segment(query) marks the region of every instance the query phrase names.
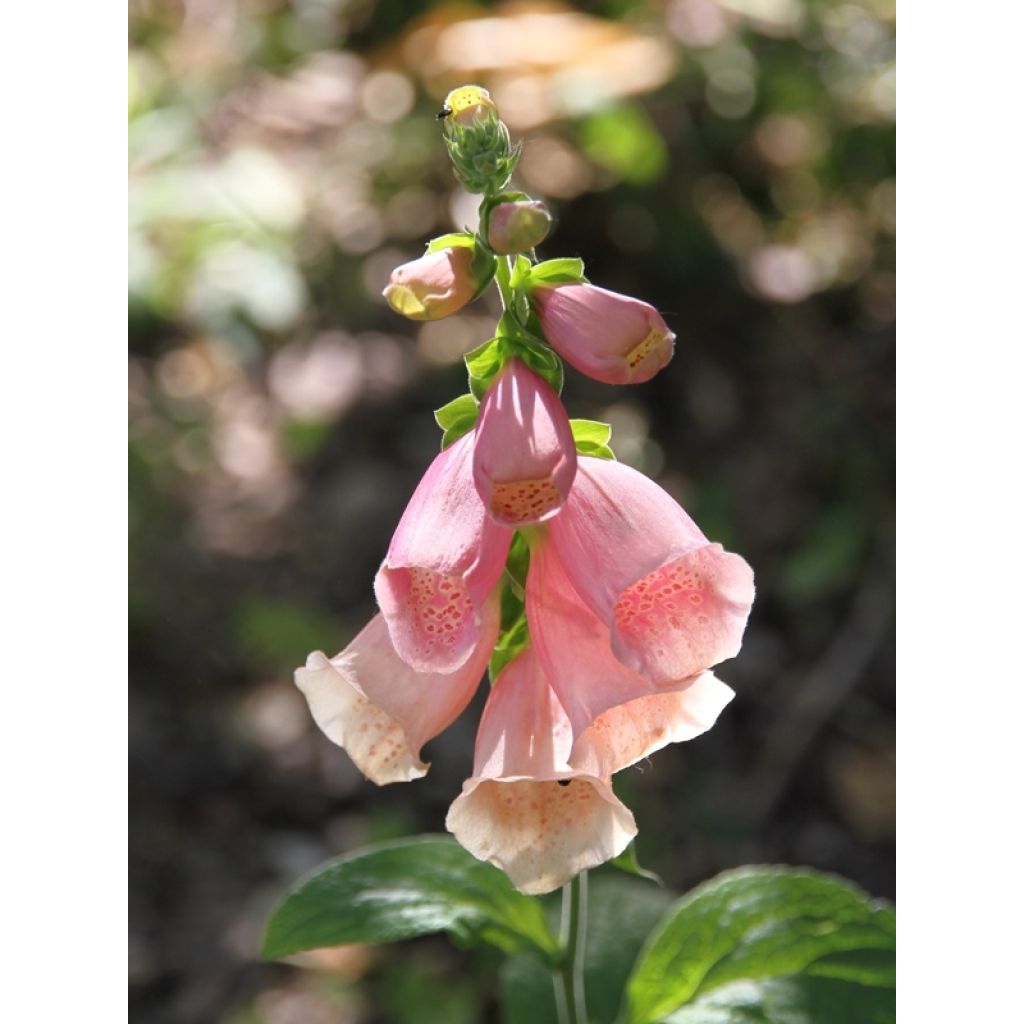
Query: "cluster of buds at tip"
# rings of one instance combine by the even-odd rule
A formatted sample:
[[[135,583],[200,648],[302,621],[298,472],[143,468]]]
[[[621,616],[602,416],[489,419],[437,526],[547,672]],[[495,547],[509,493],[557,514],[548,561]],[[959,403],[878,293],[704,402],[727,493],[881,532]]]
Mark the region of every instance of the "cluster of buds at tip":
[[[521,144],[513,146],[507,128],[498,115],[497,109],[488,92],[479,86],[465,86],[450,92],[438,117],[443,122],[445,142],[457,177],[467,191],[478,194],[499,192],[508,182],[520,158]]]
[[[564,361],[598,381],[618,385],[646,382],[667,365],[676,338],[653,305],[591,285],[576,257],[537,262],[533,251],[548,235],[552,218],[543,204],[520,192],[505,190],[519,154],[486,89],[468,85],[449,94],[440,116],[456,175],[468,190],[482,194],[479,234],[467,230],[432,240],[425,255],[394,270],[384,294],[392,309],[414,320],[433,320],[455,313],[496,280],[504,311],[492,337],[465,355],[470,390],[436,411],[443,446],[411,498],[374,582],[380,611],[342,653],[331,659],[316,651],[295,675],[316,722],[378,784],[415,779],[428,770],[419,750],[467,708],[486,667],[494,684],[479,725],[472,774],[451,807],[445,824],[464,848],[503,869],[522,892],[544,893],[620,853],[638,830],[632,814],[612,791],[611,776],[668,743],[690,739],[710,728],[733,695],[709,670],[738,652],[754,593],[752,572],[744,560],[709,540],[671,496],[641,473],[614,460],[608,424],[569,418],[560,396]]]

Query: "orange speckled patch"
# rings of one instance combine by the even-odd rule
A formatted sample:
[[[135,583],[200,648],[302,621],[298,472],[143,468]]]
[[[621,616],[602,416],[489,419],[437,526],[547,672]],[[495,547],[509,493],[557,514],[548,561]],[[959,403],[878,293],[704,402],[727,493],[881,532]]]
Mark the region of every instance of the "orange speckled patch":
[[[410,586],[408,600],[413,612],[414,621],[419,623],[421,643],[426,650],[432,651],[453,645],[466,620],[472,613],[472,601],[462,582],[457,577],[446,576],[421,568],[413,568],[409,570]]]
[[[681,560],[663,567],[638,581],[620,595],[614,609],[615,620],[621,633],[625,636],[644,642],[651,642],[667,631],[677,633],[703,633],[708,623],[708,616],[704,608],[706,580],[704,576]]]
[[[561,496],[550,479],[544,479],[495,484],[491,499],[491,511],[497,517],[509,523],[522,523],[538,519],[561,503]]]
[[[625,360],[630,370],[635,370],[645,359],[649,355],[662,344],[666,336],[665,332],[656,327],[651,329],[642,341],[626,354]]]

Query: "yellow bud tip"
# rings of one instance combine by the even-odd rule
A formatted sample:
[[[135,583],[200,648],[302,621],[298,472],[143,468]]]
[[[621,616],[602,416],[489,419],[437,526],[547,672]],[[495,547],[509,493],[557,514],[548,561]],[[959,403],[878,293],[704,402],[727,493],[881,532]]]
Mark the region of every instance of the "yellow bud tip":
[[[438,118],[465,124],[484,117],[489,110],[497,114],[497,108],[486,89],[475,85],[466,85],[451,91],[446,98]]]

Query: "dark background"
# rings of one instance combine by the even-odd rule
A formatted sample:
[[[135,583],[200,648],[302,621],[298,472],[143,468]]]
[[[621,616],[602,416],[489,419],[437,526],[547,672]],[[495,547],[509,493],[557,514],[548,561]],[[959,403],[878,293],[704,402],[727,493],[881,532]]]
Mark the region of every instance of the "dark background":
[[[426,752],[434,767],[420,783],[376,789],[314,727],[290,674],[312,648],[337,653],[373,613],[371,581],[405,503],[440,442],[431,411],[465,389],[461,353],[490,337],[496,310],[489,296],[449,320],[419,326],[393,315],[378,295],[392,267],[419,254],[428,237],[470,222],[475,204],[456,189],[433,115],[449,88],[472,81],[489,86],[525,154],[515,183],[549,203],[558,223],[541,256],[582,255],[592,282],[654,302],[678,336],[675,360],[650,384],[617,390],[569,372],[563,397],[572,415],[609,420],[618,457],[659,479],[709,534],[753,565],[759,591],[741,655],[718,672],[739,694],[707,737],[665,750],[615,781],[640,823],[639,858],[679,891],[741,862],[788,862],[842,873],[875,895],[894,896],[893,377],[895,151],[892,4],[760,0],[641,2],[459,6],[342,0],[131,2],[131,271],[130,293],[131,1016],[139,1022],[257,1024],[494,1019],[495,960],[433,939],[384,950],[331,950],[296,966],[258,962],[262,921],[282,890],[319,861],[378,839],[442,829],[446,809],[469,770],[478,702]]]

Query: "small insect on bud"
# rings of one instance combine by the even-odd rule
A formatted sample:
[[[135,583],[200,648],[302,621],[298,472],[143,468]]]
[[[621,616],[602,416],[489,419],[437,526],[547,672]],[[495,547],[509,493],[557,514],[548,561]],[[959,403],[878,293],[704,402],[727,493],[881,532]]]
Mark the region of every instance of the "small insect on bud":
[[[497,108],[486,89],[472,84],[455,89],[448,94],[441,110],[435,117],[447,124],[469,125],[492,117],[497,118]]]

